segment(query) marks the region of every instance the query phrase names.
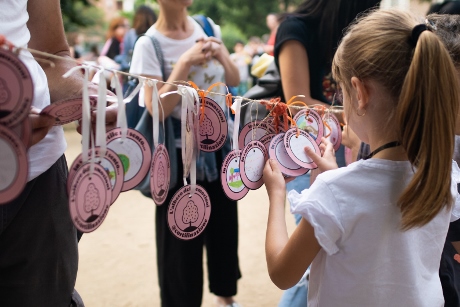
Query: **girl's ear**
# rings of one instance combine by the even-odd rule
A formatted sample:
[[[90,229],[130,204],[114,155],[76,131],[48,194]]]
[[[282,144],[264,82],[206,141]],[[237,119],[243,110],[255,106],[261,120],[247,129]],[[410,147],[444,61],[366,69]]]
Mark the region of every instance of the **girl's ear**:
[[[358,104],[357,108],[359,109],[366,110],[368,106],[369,98],[369,91],[367,87],[364,83],[364,82],[357,78],[358,77],[353,77],[352,76],[351,81],[352,86],[355,91],[358,102]]]

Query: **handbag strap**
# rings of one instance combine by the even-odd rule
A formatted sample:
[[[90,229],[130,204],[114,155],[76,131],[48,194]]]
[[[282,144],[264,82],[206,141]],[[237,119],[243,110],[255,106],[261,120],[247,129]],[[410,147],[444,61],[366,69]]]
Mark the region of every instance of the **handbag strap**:
[[[151,41],[158,59],[160,66],[163,79],[166,81],[165,78],[166,74],[165,73],[165,67],[164,56],[159,42],[154,36],[145,34],[141,36],[145,36],[149,37]]]

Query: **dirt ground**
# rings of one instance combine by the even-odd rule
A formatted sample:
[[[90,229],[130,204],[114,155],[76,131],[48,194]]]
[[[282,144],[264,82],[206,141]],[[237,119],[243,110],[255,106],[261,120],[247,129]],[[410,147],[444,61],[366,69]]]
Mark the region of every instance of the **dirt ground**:
[[[105,221],[95,232],[84,235],[79,244],[80,256],[76,288],[81,295],[87,307],[160,306],[159,289],[157,281],[156,256],[154,225],[155,206],[151,199],[146,198],[136,191],[123,192],[111,208]],[[240,268],[243,276],[238,283],[238,292],[236,299],[243,307],[276,306],[283,292],[272,284],[267,273],[264,249],[265,232],[268,209],[268,200],[264,186],[256,191],[252,191],[238,203],[239,217],[239,250]],[[66,129],[66,137],[68,144],[66,154],[69,165],[81,151],[81,137],[72,129]],[[204,283],[203,306],[215,306],[213,295],[209,293],[207,282]],[[294,230],[294,220],[287,211],[287,220],[290,231]]]

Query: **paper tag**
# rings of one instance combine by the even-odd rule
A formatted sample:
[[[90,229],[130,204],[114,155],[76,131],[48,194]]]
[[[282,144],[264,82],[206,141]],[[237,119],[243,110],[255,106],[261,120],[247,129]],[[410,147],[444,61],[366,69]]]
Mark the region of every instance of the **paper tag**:
[[[316,142],[308,133],[304,131],[299,129],[299,136],[296,135],[298,129],[294,128],[290,128],[285,134],[284,139],[284,145],[288,154],[295,163],[304,168],[311,169],[317,168],[316,164],[312,160],[305,152],[304,148],[308,146],[314,150],[317,154],[321,154],[319,148]]]
[[[45,114],[51,116],[55,118],[55,126],[62,125],[81,119],[82,115],[82,97],[76,97],[55,102],[49,105],[42,110],[40,114]]]
[[[241,179],[240,166],[240,160],[241,150],[232,150],[225,158],[222,164],[220,172],[221,176],[221,183],[224,191],[227,197],[233,200],[240,200],[247,194],[249,190],[244,184]]]
[[[264,121],[259,120],[257,121],[250,122],[243,127],[239,135],[238,142],[239,140],[239,149],[244,148],[249,142],[254,141],[260,140],[263,136],[270,133],[274,133],[273,128],[271,123]]]
[[[122,189],[124,180],[123,165],[119,157],[113,150],[107,149],[104,157],[101,158],[101,154],[99,146],[89,150],[88,158],[89,156],[89,162],[94,162],[100,164],[104,169],[109,177],[112,189],[112,204],[116,201]],[[74,161],[70,167],[68,176],[67,181],[67,187],[69,193],[74,176],[77,172],[84,163],[82,158],[82,154],[79,154]],[[94,159],[95,160],[91,159],[93,150],[95,150],[94,155]]]
[[[10,130],[6,127],[0,125],[0,204],[5,204],[15,199],[22,191],[27,183],[28,169],[28,162],[26,148],[19,138]]]
[[[170,182],[170,161],[168,152],[166,148],[163,144],[159,144],[156,148],[154,154],[151,165],[150,174],[150,186],[152,197],[156,205],[162,205],[166,199],[169,190]]]
[[[94,171],[91,175],[91,163],[87,163],[80,168],[76,173],[72,182],[69,197],[69,208],[72,221],[77,229],[86,233],[91,232],[98,228],[102,223],[107,215],[111,202],[112,189],[109,178],[103,167],[97,164],[93,164]]]
[[[265,146],[261,142],[257,141],[252,141],[247,144],[244,148],[241,154],[240,162],[239,169],[240,167],[241,178],[245,186],[250,189],[253,190],[260,188],[264,183],[262,175],[263,175],[263,169],[268,156]]]
[[[277,134],[271,133],[262,137],[259,141],[264,144],[265,147],[267,151],[268,154],[269,150],[270,143],[272,140],[276,135]]]
[[[117,153],[123,165],[124,171],[124,183],[122,188],[122,192],[132,189],[140,183],[145,177],[149,171],[152,155],[150,147],[147,141],[141,133],[133,129],[128,129],[126,139],[122,140],[122,130],[119,128],[114,128],[107,132],[107,147]]]
[[[323,121],[328,124],[326,125],[325,123],[324,136],[328,136],[329,141],[332,143],[335,151],[339,150],[342,140],[342,133],[340,124],[337,118],[332,114],[325,114],[323,117]],[[329,126],[332,130],[332,131],[327,127]]]
[[[273,138],[270,144],[268,152],[270,158],[275,160],[279,163],[280,170],[284,175],[297,177],[308,172],[310,170],[305,168],[300,167],[297,163],[294,162],[287,152],[286,148],[284,145],[284,133],[280,133]]]
[[[298,128],[308,133],[315,140],[318,145],[321,143],[321,139],[323,135],[324,128],[323,121],[318,113],[312,109],[307,110],[303,109],[294,116],[294,120],[296,123]]]
[[[33,98],[33,83],[29,71],[19,58],[11,51],[0,48],[0,124],[8,127],[17,125],[28,116],[29,110],[32,104]]]
[[[222,148],[227,138],[228,132],[228,126],[224,111],[221,108],[215,101],[206,96],[204,105],[205,109],[204,113],[204,119],[201,118],[203,115],[200,110],[199,134],[200,136],[200,150],[207,152],[214,152]]]
[[[21,140],[25,147],[28,148],[30,144],[31,140],[31,133],[32,135],[30,119],[27,116],[23,121],[9,128],[21,139]]]
[[[168,226],[173,235],[182,240],[189,240],[195,238],[203,232],[209,222],[209,219],[211,211],[211,205],[209,196],[205,189],[199,185],[196,185],[196,192],[191,195],[191,186],[187,185],[178,190],[174,195],[169,204],[168,211]]]

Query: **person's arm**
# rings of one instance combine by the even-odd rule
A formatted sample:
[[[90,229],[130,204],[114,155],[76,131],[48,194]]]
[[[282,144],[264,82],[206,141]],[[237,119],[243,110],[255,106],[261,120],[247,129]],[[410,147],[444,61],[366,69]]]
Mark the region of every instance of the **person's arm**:
[[[266,240],[265,247],[267,266],[270,277],[274,284],[282,289],[287,289],[293,286],[298,282],[321,248],[315,236],[313,227],[303,218],[289,239],[285,219],[285,183],[276,161],[269,159],[266,164],[263,173],[265,184],[269,198],[269,213],[267,225]]]
[[[31,37],[29,44],[30,48],[67,58],[71,58],[68,44],[67,44],[64,31],[59,0],[32,0],[28,1],[27,10],[29,14],[29,19],[27,25],[29,29]],[[68,79],[61,76],[77,64],[76,63],[58,59],[44,58],[55,63],[55,68],[46,63],[38,61],[47,76],[51,102],[58,101],[70,97],[82,95],[83,73],[77,74],[72,74]],[[116,123],[117,109],[117,105],[113,104],[107,108],[106,118],[107,128],[113,127]],[[89,88],[90,94],[97,94],[97,86],[90,84]],[[95,122],[95,112],[92,115],[92,121]],[[42,58],[37,55],[36,58]]]
[[[305,97],[298,97],[295,99],[305,102],[308,106],[317,105],[321,105],[329,107],[329,105],[311,97],[310,82],[310,78],[308,56],[305,48],[298,40],[288,40],[282,44],[280,50],[278,58],[279,67],[282,84],[283,92],[286,99],[287,100],[296,95],[304,95]],[[296,109],[292,109],[293,113],[296,114]]]

